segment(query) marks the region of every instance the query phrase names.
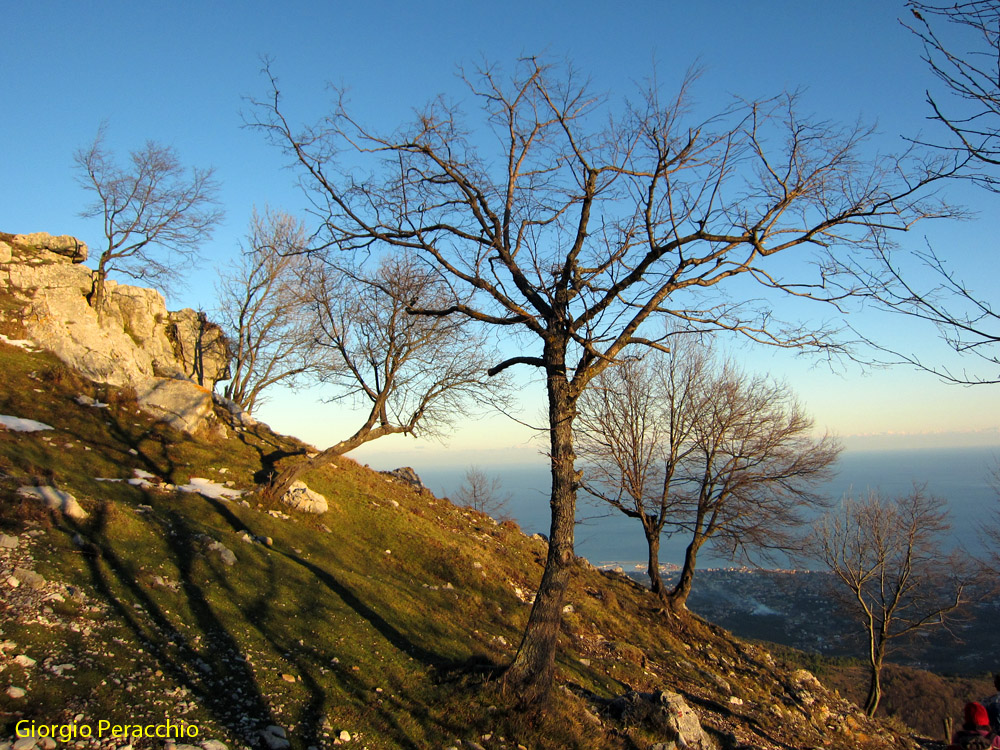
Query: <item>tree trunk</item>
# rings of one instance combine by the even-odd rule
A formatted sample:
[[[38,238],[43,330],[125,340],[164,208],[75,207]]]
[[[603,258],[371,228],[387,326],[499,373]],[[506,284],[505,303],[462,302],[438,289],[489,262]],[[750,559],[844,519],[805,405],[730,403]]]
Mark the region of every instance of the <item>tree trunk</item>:
[[[373,429],[367,422],[362,428],[351,437],[327,448],[314,456],[297,461],[287,466],[268,482],[261,491],[261,498],[270,501],[279,501],[299,477],[311,470],[321,466],[332,458],[346,453],[365,443],[385,435],[409,432],[407,428],[385,424]]]
[[[648,563],[647,572],[650,579],[650,586],[651,592],[663,599],[666,594],[660,573],[658,556],[660,543],[660,535],[659,530],[645,529],[645,533],[648,549]]]
[[[550,460],[552,487],[550,502],[551,520],[548,554],[544,571],[518,652],[504,675],[505,686],[518,696],[521,705],[540,705],[547,699],[554,677],[558,635],[560,631],[563,602],[574,560],[574,534],[577,476],[575,472],[572,427],[576,412],[576,399],[572,395],[563,369],[550,367],[547,379],[550,427]]]
[[[869,689],[863,708],[867,716],[872,717],[874,716],[880,702],[881,694],[881,670],[882,666],[881,663],[876,666],[871,666],[871,671]]]
[[[868,693],[863,708],[867,716],[872,717],[874,716],[880,702],[881,696],[881,673],[883,665],[885,653],[884,645],[881,643],[873,647],[870,657],[870,680]]]
[[[107,274],[106,265],[106,259],[102,256],[99,261],[97,269],[93,272],[91,293],[88,296],[88,301],[91,307],[95,310],[99,324],[103,322],[105,309],[106,283]]]
[[[686,601],[691,591],[696,564],[697,553],[701,545],[699,540],[692,540],[686,550],[683,566],[677,584],[667,597],[672,609],[686,609]]]

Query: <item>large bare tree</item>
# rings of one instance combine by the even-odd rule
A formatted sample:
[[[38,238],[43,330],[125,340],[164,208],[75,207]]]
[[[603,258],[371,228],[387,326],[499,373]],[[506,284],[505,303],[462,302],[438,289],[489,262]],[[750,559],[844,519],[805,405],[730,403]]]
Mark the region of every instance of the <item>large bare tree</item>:
[[[312,331],[316,345],[325,352],[326,366],[317,375],[318,381],[332,388],[334,400],[347,400],[362,406],[366,417],[355,431],[309,459],[294,462],[275,476],[265,493],[279,498],[302,473],[371,441],[390,435],[436,435],[468,417],[480,404],[503,403],[506,380],[489,378],[480,363],[491,356],[484,337],[470,328],[470,320],[462,318],[417,316],[406,313],[409,306],[453,304],[455,298],[439,277],[412,260],[399,255],[382,257],[371,272],[343,264],[314,264],[309,285]]]
[[[195,256],[201,243],[207,241],[223,215],[217,201],[219,187],[211,169],[184,169],[174,148],[149,141],[131,153],[123,166],[106,145],[106,127],[102,125],[91,145],[73,154],[81,186],[93,195],[93,200],[80,215],[86,218],[101,218],[103,226],[103,239],[90,300],[92,306],[101,314],[105,293],[105,283],[109,272],[116,271],[138,280],[154,281],[163,287],[179,278],[183,270]]]
[[[497,374],[516,364],[538,368],[545,378],[552,485],[550,543],[544,572],[518,653],[505,674],[506,684],[526,702],[545,698],[552,683],[563,599],[573,566],[577,474],[573,433],[578,400],[593,378],[636,346],[664,346],[650,319],[666,315],[699,329],[727,329],[775,346],[829,350],[837,346],[830,330],[780,322],[769,304],[753,305],[746,285],[734,301],[721,295],[739,277],[763,291],[805,298],[829,299],[823,261],[868,251],[876,239],[949,210],[927,193],[943,165],[907,155],[870,156],[867,129],[832,125],[799,114],[795,96],[783,95],[767,101],[738,101],[714,117],[699,121],[691,117],[686,83],[676,97],[665,99],[654,85],[623,106],[593,91],[574,70],[526,57],[508,74],[493,66],[466,76],[474,111],[439,97],[399,128],[381,133],[353,119],[342,97],[318,124],[302,128],[286,120],[277,80],[268,72],[271,89],[255,103],[249,119],[292,157],[325,224],[331,253],[405,252],[460,291],[460,301],[446,306],[409,305],[408,313],[469,319],[521,336],[519,350],[490,368]]]
[[[217,291],[218,306],[216,314],[228,337],[232,358],[231,377],[224,389],[224,395],[250,414],[266,399],[265,391],[278,384],[295,385],[319,372],[323,364],[315,334],[307,288],[310,274],[306,232],[302,223],[287,213],[265,209],[263,213],[253,212],[247,237],[247,243],[236,265],[221,273]]]
[[[949,527],[943,501],[929,496],[919,487],[909,495],[888,499],[872,491],[862,499],[846,498],[839,510],[827,514],[815,525],[811,542],[814,555],[829,567],[845,594],[845,607],[856,616],[866,639],[870,686],[863,708],[870,717],[876,713],[881,697],[881,673],[885,658],[894,641],[932,627],[946,627],[950,619],[969,598],[967,594],[975,580],[962,553],[945,551],[946,533]]]

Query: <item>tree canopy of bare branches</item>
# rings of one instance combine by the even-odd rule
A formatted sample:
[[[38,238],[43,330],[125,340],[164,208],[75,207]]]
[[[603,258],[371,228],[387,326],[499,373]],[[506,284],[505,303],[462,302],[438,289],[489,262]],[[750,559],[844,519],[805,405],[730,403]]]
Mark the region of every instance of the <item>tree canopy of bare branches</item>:
[[[435,435],[470,417],[480,404],[503,402],[507,380],[490,378],[480,364],[490,355],[484,338],[463,318],[415,316],[406,312],[411,305],[449,305],[453,298],[441,279],[410,259],[398,255],[383,257],[371,273],[357,267],[314,263],[308,284],[311,330],[316,346],[325,353],[326,366],[318,375],[319,381],[333,388],[334,400],[350,400],[363,406],[367,416],[356,431],[308,460],[291,466],[276,477],[267,492],[279,498],[303,471],[387,435]]]
[[[705,407],[706,381],[710,376],[708,350],[687,338],[677,337],[668,356],[655,351],[643,358],[629,359],[600,373],[580,399],[576,425],[577,451],[584,467],[582,485],[589,492],[642,525],[648,551],[647,571],[652,591],[663,598],[667,594],[659,569],[659,548],[662,534],[679,502],[677,495],[688,477],[686,461],[694,450],[695,422]]]
[[[910,494],[889,500],[872,491],[862,499],[846,498],[839,510],[829,513],[815,525],[811,540],[812,553],[827,566],[844,592],[845,607],[856,616],[866,638],[870,680],[864,709],[869,716],[874,716],[881,698],[881,673],[885,658],[893,642],[927,628],[947,626],[949,619],[969,599],[968,592],[975,581],[962,554],[944,550],[945,535],[950,527],[941,500],[926,495],[920,487]]]
[[[126,165],[121,165],[105,144],[106,128],[102,126],[90,146],[77,151],[74,156],[81,186],[93,195],[93,200],[80,215],[86,218],[100,217],[103,224],[103,241],[96,269],[91,304],[100,313],[103,303],[106,278],[109,272],[116,271],[135,279],[155,281],[162,287],[179,278],[182,269],[181,258],[189,261],[195,257],[201,243],[208,240],[223,214],[217,203],[218,186],[211,169],[184,169],[174,149],[148,140],[143,147],[130,152]]]
[[[995,0],[967,0],[946,3],[911,0],[906,4],[913,16],[905,25],[921,40],[924,50],[923,59],[944,90],[946,97],[937,96],[928,89],[926,96],[935,120],[943,124],[954,137],[954,143],[938,142],[934,146],[954,151],[962,158],[970,158],[972,170],[967,175],[991,190],[1000,190],[1000,183],[993,167],[1000,165],[1000,39],[1000,4]]]
[[[490,476],[480,468],[472,465],[466,472],[462,484],[458,489],[455,495],[455,501],[459,504],[487,514],[498,520],[503,520],[506,516],[506,508],[512,496],[502,491],[502,480],[497,476]]]
[[[343,98],[313,127],[298,127],[287,120],[277,80],[267,69],[270,90],[255,102],[248,121],[279,145],[295,163],[325,225],[330,253],[362,254],[401,250],[461,292],[448,306],[410,305],[409,313],[467,319],[524,336],[529,344],[491,367],[493,374],[519,364],[540,368],[546,382],[552,486],[550,543],[545,570],[517,655],[505,675],[505,684],[526,702],[545,698],[552,683],[563,597],[575,559],[573,537],[578,479],[572,433],[578,400],[593,378],[635,346],[665,347],[650,319],[665,315],[694,329],[735,331],[751,339],[778,346],[833,350],[839,345],[833,331],[778,322],[770,306],[722,296],[730,281],[740,276],[771,292],[833,302],[845,293],[826,284],[833,264],[809,262],[817,253],[828,260],[867,251],[885,234],[949,212],[928,190],[943,166],[910,153],[869,158],[865,153],[869,131],[817,121],[799,113],[795,95],[782,95],[766,101],[737,101],[718,115],[696,122],[689,112],[689,81],[670,99],[652,84],[623,106],[597,93],[572,68],[525,57],[508,73],[490,65],[465,76],[474,110],[438,98],[399,128],[380,132],[354,120]],[[786,270],[807,268],[786,278]]]
[[[933,143],[934,148],[952,154],[961,167],[953,176],[969,179],[993,192],[1000,192],[996,166],[1000,165],[1000,4],[995,0],[973,0],[944,3],[911,1],[907,4],[913,16],[905,24],[923,44],[923,58],[937,81],[943,85],[943,94],[926,91],[933,119],[946,127],[948,135]],[[881,342],[873,342],[877,348],[894,356],[891,363],[905,363],[935,374],[946,381],[964,385],[1000,383],[1000,313],[982,285],[978,290],[957,275],[932,246],[901,257],[889,247],[879,247],[879,271],[860,272],[870,296],[887,309],[930,322],[950,349],[984,368],[953,368]],[[927,273],[935,281],[926,285],[916,280]]]
[[[263,213],[253,212],[247,237],[247,243],[237,264],[221,275],[217,290],[218,307],[216,313],[228,336],[232,358],[232,377],[225,386],[224,395],[250,414],[266,399],[264,391],[278,384],[295,385],[307,377],[316,375],[323,365],[315,339],[307,287],[309,276],[309,257],[305,254],[307,238],[302,223],[286,213],[266,209]]]
[[[786,386],[763,377],[746,375],[730,364],[718,365],[704,346],[676,343],[670,356],[652,355],[605,370],[581,399],[578,433],[586,489],[622,512],[641,521],[649,550],[649,572],[652,589],[674,608],[684,607],[692,586],[699,550],[708,542],[729,556],[753,561],[757,556],[793,551],[799,544],[794,532],[809,512],[826,503],[813,487],[828,478],[841,448],[829,437],[814,439],[810,434],[813,426]],[[658,548],[663,529],[689,538],[680,575],[674,589],[667,594],[659,577]]]

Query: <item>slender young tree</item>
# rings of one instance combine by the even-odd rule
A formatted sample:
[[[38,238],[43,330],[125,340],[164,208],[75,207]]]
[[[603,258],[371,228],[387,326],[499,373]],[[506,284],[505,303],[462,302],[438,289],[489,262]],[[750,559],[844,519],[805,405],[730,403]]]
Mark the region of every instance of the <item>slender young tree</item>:
[[[265,391],[278,384],[295,385],[318,373],[323,365],[316,339],[307,286],[309,275],[309,257],[305,254],[307,239],[303,224],[288,214],[267,209],[261,214],[254,209],[245,245],[238,263],[221,274],[217,290],[218,305],[216,316],[227,333],[232,358],[231,377],[224,389],[224,395],[250,414],[266,399]]]
[[[949,527],[943,501],[926,495],[920,487],[908,495],[889,500],[873,492],[860,499],[846,498],[839,510],[829,513],[815,525],[811,540],[813,554],[829,567],[844,592],[845,607],[855,615],[866,638],[869,673],[869,690],[863,707],[868,716],[874,716],[881,698],[881,674],[886,656],[894,642],[922,630],[946,627],[950,619],[969,598],[968,593],[975,581],[964,554],[944,550],[943,542]]]
[[[106,127],[102,125],[91,145],[76,152],[74,158],[81,186],[94,196],[81,217],[102,219],[104,241],[97,262],[90,302],[100,316],[103,306],[106,278],[112,270],[136,279],[156,282],[162,287],[178,279],[184,266],[196,257],[200,245],[209,239],[223,215],[217,200],[219,187],[211,169],[184,169],[174,149],[148,140],[142,148],[130,152],[127,164],[122,166],[105,144]]]
[[[838,127],[801,116],[794,95],[734,104],[713,118],[693,122],[687,102],[690,80],[668,101],[654,85],[622,108],[592,91],[575,71],[526,57],[508,75],[489,66],[466,78],[480,118],[438,98],[407,124],[383,134],[354,120],[342,98],[318,125],[300,129],[286,118],[277,81],[267,70],[271,89],[255,105],[248,121],[282,147],[298,167],[324,222],[331,255],[403,251],[461,292],[459,301],[443,306],[409,305],[408,314],[464,318],[521,336],[518,352],[489,368],[495,374],[518,364],[538,368],[545,380],[552,485],[550,540],[545,568],[517,655],[505,674],[505,685],[525,703],[544,700],[552,684],[563,599],[575,563],[574,530],[578,478],[573,433],[579,399],[595,376],[638,346],[665,347],[651,319],[667,315],[698,330],[726,329],[775,346],[836,350],[835,332],[810,325],[781,324],[769,306],[712,294],[739,276],[769,292],[830,301],[844,297],[843,290],[829,291],[827,271],[835,257],[869,252],[874,242],[923,218],[950,213],[928,190],[944,166],[915,155],[866,157],[868,129]],[[818,250],[825,258],[817,268],[809,262]],[[789,257],[789,265],[775,263],[776,256]]]
[[[498,520],[507,519],[506,510],[511,498],[509,494],[502,492],[502,482],[500,477],[487,475],[482,469],[476,466],[471,466],[466,472],[462,483],[455,495],[455,500],[459,504],[487,514]]]
[[[707,542],[731,557],[741,556],[749,561],[799,547],[794,531],[804,522],[804,514],[826,502],[813,488],[828,477],[840,447],[830,438],[813,439],[812,426],[786,386],[715,363],[705,345],[676,342],[670,356],[651,354],[642,360],[625,362],[602,373],[581,400],[577,431],[586,489],[642,524],[648,547],[651,588],[675,610],[683,608],[691,590],[699,552]],[[679,580],[668,592],[659,576],[658,548],[663,532],[689,537]]]

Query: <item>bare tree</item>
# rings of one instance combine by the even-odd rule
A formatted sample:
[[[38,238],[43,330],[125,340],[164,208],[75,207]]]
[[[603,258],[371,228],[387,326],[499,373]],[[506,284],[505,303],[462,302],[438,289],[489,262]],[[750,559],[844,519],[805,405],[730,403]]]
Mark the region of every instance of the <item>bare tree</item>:
[[[469,417],[479,404],[502,403],[507,381],[489,378],[480,365],[489,355],[484,338],[470,329],[469,320],[444,316],[430,317],[407,314],[410,305],[448,305],[454,298],[440,279],[411,260],[398,256],[384,257],[371,275],[343,265],[315,265],[310,282],[313,334],[318,347],[327,351],[328,367],[318,376],[320,381],[334,388],[334,400],[348,399],[364,406],[368,414],[355,432],[310,459],[292,464],[275,476],[265,494],[279,498],[302,473],[375,439],[390,435],[437,435],[455,422]]]
[[[471,466],[465,474],[463,483],[454,496],[457,503],[487,514],[496,519],[501,520],[506,517],[506,509],[510,499],[509,493],[502,493],[502,480],[496,476],[489,476],[477,466]]]
[[[314,320],[306,287],[309,279],[309,259],[305,253],[307,240],[303,224],[288,214],[267,209],[261,215],[255,209],[251,218],[247,241],[237,265],[223,273],[217,286],[218,309],[216,313],[229,338],[232,357],[232,375],[223,394],[251,414],[264,400],[264,391],[277,384],[296,385],[305,377],[316,374],[322,364],[313,327]]]
[[[105,293],[105,282],[109,272],[116,271],[136,279],[155,281],[162,286],[176,280],[182,271],[181,259],[191,261],[201,243],[208,240],[223,214],[217,203],[218,187],[211,169],[184,170],[174,149],[149,141],[141,148],[130,152],[127,165],[121,166],[105,145],[106,127],[102,125],[90,147],[75,152],[74,159],[82,188],[93,194],[94,200],[80,215],[86,218],[101,217],[104,239],[98,260],[90,302],[100,315]]]
[[[677,337],[668,356],[655,351],[641,359],[629,359],[600,373],[580,398],[576,429],[578,454],[584,467],[581,485],[589,493],[641,523],[648,549],[647,571],[652,592],[663,599],[667,593],[660,574],[659,551],[661,537],[679,501],[677,496],[685,482],[688,458],[695,448],[694,424],[706,407],[706,381],[710,376],[708,350],[688,337]]]
[[[950,618],[968,600],[967,593],[973,582],[963,556],[942,550],[946,532],[950,528],[941,500],[926,495],[922,488],[915,488],[911,494],[889,500],[872,491],[863,499],[846,498],[840,509],[825,516],[815,525],[811,541],[814,555],[831,569],[837,582],[845,591],[844,604],[858,619],[866,638],[870,680],[864,710],[870,717],[876,713],[881,697],[881,671],[890,646],[897,640],[932,627],[947,627]]]
[[[673,608],[684,607],[692,585],[698,554],[707,541],[730,557],[742,556],[751,563],[757,555],[770,560],[773,553],[795,551],[801,545],[794,533],[811,512],[827,503],[814,487],[828,479],[841,447],[831,437],[812,438],[813,422],[806,415],[787,386],[764,377],[748,375],[727,364],[710,381],[702,402],[703,408],[693,423],[694,449],[688,458],[688,492],[682,493],[670,519],[677,530],[690,536],[678,582],[668,596]]]
[[[595,381],[595,386],[580,399],[579,448],[585,466],[583,486],[622,512],[641,521],[649,550],[649,573],[653,590],[676,610],[684,607],[692,586],[699,551],[707,542],[731,557],[772,559],[773,553],[794,551],[799,545],[793,531],[804,522],[804,514],[826,503],[812,488],[829,477],[840,448],[830,437],[812,439],[812,424],[785,385],[744,374],[731,365],[716,365],[705,347],[688,342],[675,348],[669,358],[653,355],[606,370]],[[667,593],[659,577],[658,548],[663,529],[689,538],[680,575],[673,589]]]
[[[926,194],[943,167],[910,154],[865,158],[867,129],[837,127],[800,116],[794,96],[734,104],[714,118],[691,123],[686,83],[675,99],[663,100],[655,85],[620,110],[590,90],[574,71],[527,57],[508,76],[489,66],[466,78],[482,117],[477,124],[459,107],[437,98],[411,124],[383,134],[354,121],[342,98],[319,124],[299,130],[286,120],[276,79],[267,71],[271,87],[266,97],[257,101],[249,121],[282,147],[299,167],[317,212],[323,216],[331,253],[380,253],[390,248],[405,252],[462,291],[460,301],[444,306],[409,305],[408,313],[466,319],[524,336],[518,351],[489,369],[497,374],[518,363],[538,368],[545,375],[552,484],[550,541],[545,569],[518,653],[505,675],[505,684],[526,703],[545,698],[553,681],[563,599],[573,566],[577,476],[573,436],[578,400],[593,378],[636,346],[666,346],[645,324],[664,314],[701,330],[724,329],[776,346],[837,350],[834,331],[776,321],[770,305],[728,300],[712,290],[740,276],[768,291],[832,302],[846,293],[828,288],[826,268],[836,257],[869,251],[875,240],[925,217],[947,215],[950,209]],[[827,261],[775,266],[774,256],[801,258],[804,249],[819,250]]]

